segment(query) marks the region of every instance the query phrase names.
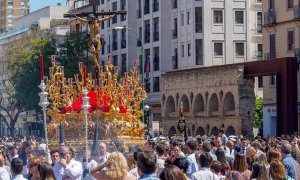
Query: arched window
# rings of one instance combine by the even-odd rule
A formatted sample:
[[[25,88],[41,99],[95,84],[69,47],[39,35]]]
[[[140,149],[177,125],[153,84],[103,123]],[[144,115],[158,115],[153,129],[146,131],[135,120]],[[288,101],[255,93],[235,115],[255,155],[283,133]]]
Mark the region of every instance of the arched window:
[[[215,93],[210,97],[209,104],[209,115],[212,116],[210,115],[215,115],[215,113],[217,113],[219,109],[219,104],[218,99],[216,94]]]
[[[194,113],[196,116],[200,116],[201,112],[204,112],[204,99],[202,95],[200,94],[198,94],[195,99],[194,104]]]
[[[210,136],[211,135],[217,136],[218,134],[218,129],[219,128],[215,127],[211,130]]]
[[[167,116],[170,112],[171,113],[175,112],[175,103],[174,98],[170,95],[167,100],[165,108],[165,113]]]
[[[187,96],[185,95],[183,95],[181,99],[181,101],[183,104],[183,108],[184,112],[189,112],[189,101]]]
[[[200,135],[201,136],[205,135],[205,132],[203,128],[202,127],[198,127],[196,132],[195,136]]]
[[[225,96],[223,106],[223,114],[226,115],[234,115],[235,106],[234,97],[232,93],[230,92],[228,92]]]
[[[235,133],[235,129],[231,126],[230,126],[226,129],[225,134],[228,136],[233,135],[237,135]]]

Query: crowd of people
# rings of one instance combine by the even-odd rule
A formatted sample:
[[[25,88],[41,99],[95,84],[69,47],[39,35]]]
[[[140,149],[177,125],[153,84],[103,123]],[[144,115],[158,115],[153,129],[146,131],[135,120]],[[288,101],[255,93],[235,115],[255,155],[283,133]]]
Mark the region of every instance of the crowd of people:
[[[108,152],[106,144],[100,142],[98,154],[92,153],[90,149],[80,148],[76,150],[69,146],[63,143],[57,148],[46,150],[46,146],[44,142],[31,138],[16,139],[10,138],[0,139],[0,179],[7,180],[11,179],[18,180],[28,179],[33,180],[81,180],[85,179],[92,180],[96,179],[105,180],[137,180],[135,179],[147,180],[228,180],[297,180],[300,175],[299,167],[300,159],[300,139],[297,135],[277,137],[263,138],[258,136],[253,139],[247,139],[241,136],[240,137],[232,136],[227,137],[221,128],[217,136],[203,136],[189,137],[186,141],[182,138],[177,136],[171,138],[159,137],[148,140],[145,144],[130,146],[129,150],[119,149],[119,151]]]

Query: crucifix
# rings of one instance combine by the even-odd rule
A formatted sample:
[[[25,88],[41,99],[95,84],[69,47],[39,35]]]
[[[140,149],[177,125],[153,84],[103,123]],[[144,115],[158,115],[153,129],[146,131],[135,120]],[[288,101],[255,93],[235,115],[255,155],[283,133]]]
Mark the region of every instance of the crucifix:
[[[112,19],[114,16],[123,14],[127,14],[127,10],[124,10],[120,11],[115,11],[105,12],[95,13],[85,12],[77,14],[64,14],[64,18],[70,17],[74,17],[78,20],[84,23],[88,24],[90,32],[90,36],[88,44],[88,46],[92,54],[92,58],[94,63],[96,67],[95,69],[96,75],[97,77],[97,72],[99,72],[100,67],[99,63],[100,59],[99,55],[101,47],[106,44],[105,40],[104,35],[100,36],[101,24],[103,22]],[[99,19],[98,16],[106,16],[106,17]]]

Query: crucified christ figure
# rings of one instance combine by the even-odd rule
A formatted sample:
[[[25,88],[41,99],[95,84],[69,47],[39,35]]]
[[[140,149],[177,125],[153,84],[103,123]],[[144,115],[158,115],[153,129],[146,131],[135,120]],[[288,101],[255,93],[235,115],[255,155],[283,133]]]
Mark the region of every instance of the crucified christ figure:
[[[112,19],[115,15],[119,14],[121,12],[116,12],[115,14],[105,17],[101,19],[96,18],[93,14],[90,14],[86,19],[79,17],[74,14],[77,20],[79,20],[84,23],[87,23],[89,26],[90,32],[90,36],[88,45],[93,57],[92,56],[95,65],[97,70],[99,70],[100,67],[99,62],[99,53],[102,46],[106,44],[105,39],[103,35],[101,36],[100,37],[101,23],[104,21]]]

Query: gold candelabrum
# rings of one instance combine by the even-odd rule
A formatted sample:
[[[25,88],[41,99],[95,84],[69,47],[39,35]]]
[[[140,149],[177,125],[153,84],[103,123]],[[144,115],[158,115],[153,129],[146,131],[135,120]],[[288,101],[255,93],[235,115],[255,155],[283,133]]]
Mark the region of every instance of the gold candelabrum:
[[[95,121],[100,121],[100,128],[105,129],[107,138],[125,137],[138,138],[142,138],[144,134],[145,126],[140,119],[144,112],[140,106],[141,102],[147,97],[144,86],[140,81],[140,73],[137,69],[135,60],[133,67],[121,77],[118,67],[113,65],[110,60],[110,55],[108,55],[107,64],[99,67],[98,73],[94,79],[92,73],[87,73],[83,63],[79,61],[79,74],[75,74],[74,78],[68,78],[64,76],[64,67],[56,64],[55,56],[51,57],[52,66],[49,69],[50,76],[46,90],[49,94],[51,105],[47,113],[52,119],[48,127],[48,132],[50,137],[54,137],[58,132],[58,127],[61,122],[64,126],[64,130],[71,133],[70,136],[72,140],[79,140],[85,136],[84,131],[85,126],[84,115],[82,108],[82,100],[84,88],[87,88],[90,98],[89,102],[91,106],[88,111],[88,122],[89,136],[92,136]],[[68,139],[68,136],[64,136]]]

